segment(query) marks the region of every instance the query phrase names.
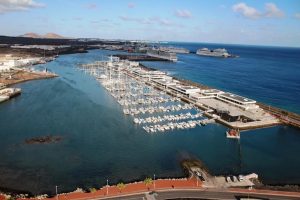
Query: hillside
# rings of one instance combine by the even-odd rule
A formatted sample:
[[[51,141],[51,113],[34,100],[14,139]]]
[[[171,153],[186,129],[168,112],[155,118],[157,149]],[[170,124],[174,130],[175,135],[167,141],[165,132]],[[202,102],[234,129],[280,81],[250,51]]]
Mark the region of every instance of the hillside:
[[[22,35],[18,37],[34,38],[38,38],[53,39],[62,39],[66,38],[62,36],[55,33],[48,33],[44,35],[38,35],[40,34],[29,32],[31,33],[26,33],[23,35]]]

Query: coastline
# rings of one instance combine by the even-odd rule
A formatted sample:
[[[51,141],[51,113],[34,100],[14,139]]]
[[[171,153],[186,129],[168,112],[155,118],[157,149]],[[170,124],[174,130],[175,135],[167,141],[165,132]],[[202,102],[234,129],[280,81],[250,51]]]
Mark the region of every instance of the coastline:
[[[7,85],[7,86],[11,86],[16,84],[28,81],[35,80],[46,79],[58,77],[58,75],[53,73],[45,72],[35,72],[24,70],[18,70],[17,72],[13,74],[11,79],[8,79],[0,78],[0,83],[3,83]]]
[[[204,186],[200,180],[196,180],[196,178],[191,177],[189,178],[177,178],[155,179],[148,183],[144,181],[138,181],[126,183],[121,183],[114,185],[105,185],[100,188],[90,188],[84,189],[78,188],[74,191],[62,192],[57,193],[57,195],[41,194],[37,195],[33,195],[24,191],[18,191],[6,189],[7,190],[0,189],[0,199],[3,200],[7,199],[26,200],[38,200],[42,199],[53,200],[62,198],[72,200],[101,198],[105,199],[107,198],[120,197],[139,193],[143,194],[147,193],[165,191],[190,190],[198,191],[199,192],[209,190],[218,192],[219,191],[249,193],[264,193],[272,195],[272,196],[282,194],[296,197],[300,195],[300,185],[293,185],[275,186],[265,185],[255,186],[249,190],[249,189],[240,187],[218,188],[212,188]]]
[[[32,80],[36,80],[46,78],[50,78],[57,77],[57,74],[56,76],[50,77],[43,77],[37,78],[39,77],[32,79],[22,80],[22,81],[14,83],[11,83],[11,85],[27,81]],[[201,84],[201,87],[206,88],[210,88],[212,87],[206,86]],[[188,80],[182,80],[185,81],[188,83],[190,83],[190,81]],[[289,187],[287,188],[292,187],[294,187],[290,185],[286,185]],[[193,84],[200,85],[196,83],[195,83]],[[175,78],[179,80],[181,79]],[[282,108],[281,112],[283,110]],[[268,187],[267,184],[266,187]],[[276,187],[278,186],[273,186]],[[287,186],[282,186],[285,187]],[[265,188],[264,186],[263,189]],[[297,191],[299,190],[298,188]]]

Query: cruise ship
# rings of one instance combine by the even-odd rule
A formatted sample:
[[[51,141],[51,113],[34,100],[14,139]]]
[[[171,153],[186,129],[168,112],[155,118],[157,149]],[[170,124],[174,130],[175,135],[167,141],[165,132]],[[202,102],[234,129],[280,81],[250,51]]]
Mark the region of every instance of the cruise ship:
[[[224,48],[220,48],[212,50],[211,50],[207,48],[202,48],[197,50],[196,54],[204,56],[220,57],[226,57],[224,58],[231,57],[232,57],[232,55],[228,53],[226,49]]]
[[[187,54],[189,53],[189,50],[184,48],[175,47],[169,46],[171,47],[160,47],[159,49],[162,51],[174,53]]]
[[[177,62],[178,58],[177,60],[177,56],[176,53],[174,53],[162,51],[158,49],[149,49],[151,50],[147,50],[147,55],[158,58],[165,59],[170,61]]]

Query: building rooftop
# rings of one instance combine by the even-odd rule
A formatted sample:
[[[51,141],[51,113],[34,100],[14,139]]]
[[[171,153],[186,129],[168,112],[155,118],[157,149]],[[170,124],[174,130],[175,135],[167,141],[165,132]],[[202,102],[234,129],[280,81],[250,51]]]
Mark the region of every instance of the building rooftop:
[[[208,89],[204,90],[199,91],[203,94],[209,95],[214,94],[218,94],[225,93],[223,91],[216,89]]]
[[[247,103],[256,103],[256,101],[248,98],[244,97],[234,94],[226,92],[225,93],[218,95],[221,97],[229,98],[230,99],[237,101],[244,104]]]

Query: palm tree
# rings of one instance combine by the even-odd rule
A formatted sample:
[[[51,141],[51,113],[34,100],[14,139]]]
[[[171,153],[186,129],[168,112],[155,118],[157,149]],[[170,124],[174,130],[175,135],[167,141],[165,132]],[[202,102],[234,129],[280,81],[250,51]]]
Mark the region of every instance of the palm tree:
[[[89,188],[89,191],[92,193],[96,192],[98,190],[95,188]]]
[[[117,186],[120,192],[127,186],[122,182],[121,182],[117,184]]]
[[[152,178],[147,177],[144,181],[145,184],[148,188],[149,191],[149,184],[150,186],[153,182]]]

